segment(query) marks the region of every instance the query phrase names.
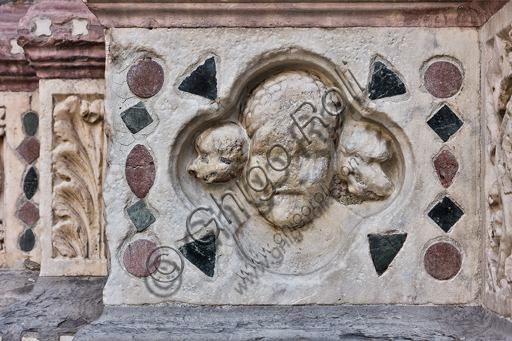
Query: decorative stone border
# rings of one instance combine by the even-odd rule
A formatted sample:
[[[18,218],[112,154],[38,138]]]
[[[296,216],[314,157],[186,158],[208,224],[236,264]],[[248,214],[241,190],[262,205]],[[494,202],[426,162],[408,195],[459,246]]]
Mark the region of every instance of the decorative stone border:
[[[62,130],[70,129],[67,134],[72,135],[77,134],[75,140],[69,142],[82,152],[90,153],[81,139],[87,140],[87,144],[95,147],[94,155],[90,154],[88,159],[103,158],[105,145],[101,140],[105,136],[99,136],[94,140],[88,140],[98,135],[94,132],[82,135],[77,131],[71,131],[71,126],[78,130],[83,129],[90,129],[89,125],[103,126],[102,109],[105,84],[103,80],[92,80],[42,80],[40,85],[41,97],[40,130],[46,132],[41,138],[41,157],[42,163],[40,167],[41,178],[40,185],[42,199],[40,209],[45,228],[41,236],[42,254],[41,276],[104,276],[108,275],[103,224],[103,203],[102,199],[94,203],[96,196],[101,190],[104,167],[94,168],[95,174],[80,174],[84,179],[70,179],[68,186],[74,188],[82,183],[93,184],[86,188],[79,188],[80,193],[91,196],[86,198],[90,205],[95,205],[94,214],[91,220],[80,223],[80,228],[86,230],[87,243],[83,242],[83,237],[73,235],[80,232],[69,229],[64,229],[62,224],[66,224],[66,219],[57,219],[56,205],[60,211],[67,208],[56,204],[63,202],[62,191],[58,189],[62,182],[56,183],[58,173],[72,167],[73,155],[68,155],[68,165],[59,167],[58,160],[54,160],[58,152],[56,139],[61,138]],[[87,111],[82,113],[85,100],[78,104],[83,121],[83,127],[78,127],[78,122],[72,121],[71,125],[63,124],[57,128],[55,124],[56,106],[73,99],[73,95],[80,101],[81,96],[88,99],[101,99],[101,103],[90,101]],[[82,210],[75,201],[69,200],[68,205],[75,205],[74,209]],[[77,115],[71,108],[68,116]],[[69,224],[76,224],[71,217]],[[101,164],[105,165],[104,158]],[[56,190],[60,191],[57,196]],[[55,99],[60,96],[59,100]]]

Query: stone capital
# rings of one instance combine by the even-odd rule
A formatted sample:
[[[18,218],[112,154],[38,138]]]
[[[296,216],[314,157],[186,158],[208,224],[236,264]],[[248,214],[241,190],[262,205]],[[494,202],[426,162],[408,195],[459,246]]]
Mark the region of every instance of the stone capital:
[[[42,79],[57,78],[71,79],[82,78],[103,78],[105,57],[103,30],[95,16],[90,12],[81,0],[45,0],[30,7],[19,23],[18,30],[19,36],[18,43],[25,50],[25,54],[32,67],[36,70],[37,76]]]
[[[26,14],[30,6],[28,5],[15,5],[5,4],[0,6],[0,91],[32,91],[36,89],[38,85],[38,79],[34,70],[25,58],[24,49],[19,46],[17,41],[18,35],[17,29],[19,20]]]

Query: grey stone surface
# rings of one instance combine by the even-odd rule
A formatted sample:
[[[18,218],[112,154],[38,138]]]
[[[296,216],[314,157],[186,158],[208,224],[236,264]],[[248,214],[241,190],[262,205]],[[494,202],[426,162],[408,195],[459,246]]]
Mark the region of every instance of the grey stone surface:
[[[57,341],[61,335],[67,335],[75,333],[78,329],[98,318],[103,310],[102,291],[106,278],[102,277],[38,277],[38,272],[24,271],[0,270],[0,287],[3,291],[0,295],[0,335],[3,341],[20,341],[22,333],[29,331],[39,333],[41,341]]]
[[[196,306],[167,306],[151,307],[107,306],[99,320],[81,329],[75,337],[74,341],[103,340],[107,341],[126,340],[252,340],[453,340],[512,340],[512,323],[479,306],[458,307],[454,306],[237,306],[230,307]]]

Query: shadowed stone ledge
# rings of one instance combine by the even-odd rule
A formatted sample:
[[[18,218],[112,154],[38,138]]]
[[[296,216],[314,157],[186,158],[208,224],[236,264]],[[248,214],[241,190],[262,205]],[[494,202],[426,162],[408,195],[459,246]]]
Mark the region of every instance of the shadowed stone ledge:
[[[479,306],[464,307],[448,306],[236,306],[232,307],[192,306],[169,306],[147,307],[107,306],[99,320],[81,329],[75,337],[74,341],[103,340],[115,341],[120,340],[280,340],[481,340],[512,340],[512,323]]]

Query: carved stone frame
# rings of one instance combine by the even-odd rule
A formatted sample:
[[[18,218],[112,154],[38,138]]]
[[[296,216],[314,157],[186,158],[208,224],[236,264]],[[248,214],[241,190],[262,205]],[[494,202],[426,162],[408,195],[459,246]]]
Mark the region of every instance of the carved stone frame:
[[[41,135],[41,179],[40,186],[42,198],[40,210],[44,228],[41,237],[42,253],[41,276],[106,276],[108,272],[106,255],[97,259],[71,258],[53,258],[52,228],[54,224],[53,205],[53,180],[54,174],[52,157],[54,134],[54,122],[53,113],[55,106],[55,96],[97,96],[104,97],[105,81],[88,79],[80,80],[57,80],[40,80],[41,117],[40,121],[41,131],[46,133]],[[100,219],[103,226],[103,213],[96,217],[96,219]],[[99,233],[104,234],[104,229]],[[105,243],[103,237],[101,243]],[[101,172],[105,172],[105,167]]]

